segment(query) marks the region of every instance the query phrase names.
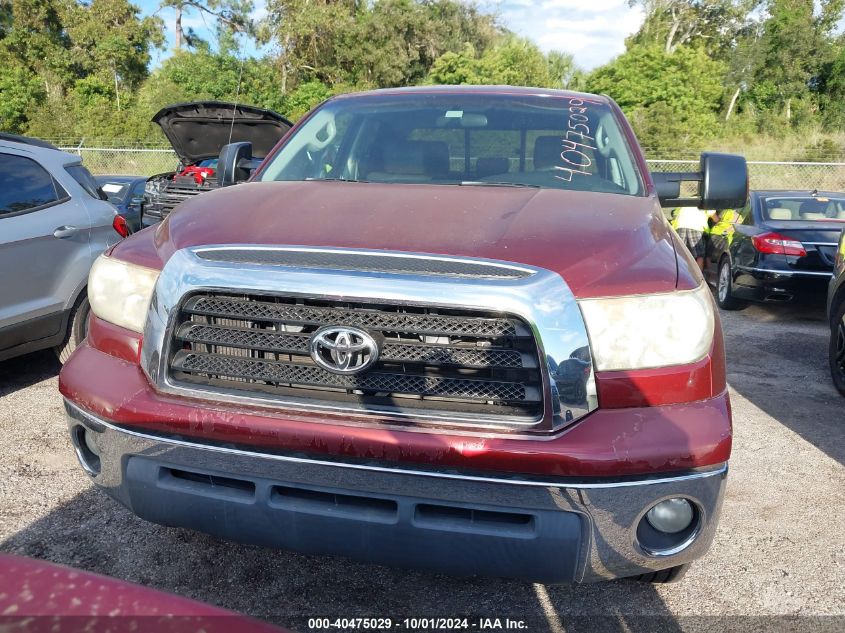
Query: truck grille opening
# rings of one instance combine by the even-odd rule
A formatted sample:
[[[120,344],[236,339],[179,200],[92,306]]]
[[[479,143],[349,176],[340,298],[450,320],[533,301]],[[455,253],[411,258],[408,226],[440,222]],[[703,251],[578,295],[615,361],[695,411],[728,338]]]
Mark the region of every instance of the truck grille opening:
[[[158,181],[156,193],[145,192],[145,198],[143,210],[143,215],[155,221],[164,220],[178,204],[201,194],[219,188],[215,177],[200,184],[196,183],[192,177],[176,177],[173,181],[169,178]]]
[[[543,412],[542,379],[536,341],[529,326],[519,318],[499,313],[361,303],[321,301],[268,296],[204,293],[192,295],[183,302],[173,328],[169,364],[171,382],[250,395],[303,399],[375,411],[399,411],[439,416],[454,413],[464,416],[502,417],[538,420]],[[380,343],[377,362],[358,374],[339,374],[325,370],[311,359],[309,344],[314,333],[325,326],[351,326],[365,331]]]

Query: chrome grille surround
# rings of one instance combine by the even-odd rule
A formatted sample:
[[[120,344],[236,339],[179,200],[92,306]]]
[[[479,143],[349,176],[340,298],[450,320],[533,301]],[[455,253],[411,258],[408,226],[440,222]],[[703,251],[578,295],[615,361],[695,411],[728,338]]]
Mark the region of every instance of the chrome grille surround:
[[[543,269],[492,260],[348,249],[340,249],[347,269],[337,270],[261,264],[264,254],[257,254],[255,263],[240,261],[245,250],[274,251],[275,247],[243,245],[194,247],[177,251],[161,271],[145,326],[141,364],[157,391],[207,400],[303,411],[321,411],[333,416],[327,422],[358,424],[371,424],[439,430],[484,430],[489,432],[534,434],[554,432],[596,409],[594,374],[589,358],[589,342],[581,313],[569,288],[559,274]],[[437,333],[450,326],[449,310],[500,314],[515,317],[535,339],[537,355],[511,350],[495,350],[495,361],[484,348],[444,349],[435,345],[407,345],[392,339],[385,340],[381,354],[397,362],[424,362],[486,367],[485,363],[525,363],[525,358],[542,359],[541,414],[535,417],[418,408],[410,409],[317,399],[230,389],[216,385],[187,384],[171,377],[171,340],[187,333],[224,347],[240,345],[260,349],[264,345],[301,352],[309,337],[293,332],[257,330],[235,331],[227,323],[222,327],[202,323],[182,322],[179,315],[185,302],[202,295],[251,295],[339,304],[364,303],[406,307],[411,312],[383,313],[390,326],[418,333],[427,325]],[[479,263],[488,272],[497,267],[526,272],[518,277],[508,276],[462,277],[349,269],[357,253],[371,262],[373,256],[458,261],[466,268]],[[437,388],[484,397],[509,383],[480,385],[458,379],[451,382],[373,371],[372,388],[409,383],[422,392]],[[227,370],[247,369],[280,381],[294,371],[319,384],[325,376],[310,376],[302,367],[258,358],[226,358]],[[325,318],[325,308],[338,316],[336,308],[279,304],[275,307],[260,306],[258,318],[287,317],[293,308],[296,319]],[[480,333],[503,334],[515,320],[479,319]],[[181,353],[177,361],[202,366],[202,354]],[[358,312],[350,309],[348,325],[367,326]],[[216,256],[217,252],[236,249],[239,262]],[[283,246],[283,251],[326,251],[305,247]],[[413,313],[422,309],[442,310],[448,314]],[[351,388],[341,379],[329,387]],[[573,375],[583,383],[571,390]],[[246,342],[231,339],[244,334]],[[203,306],[213,313],[211,302]],[[232,316],[223,309],[220,317]]]

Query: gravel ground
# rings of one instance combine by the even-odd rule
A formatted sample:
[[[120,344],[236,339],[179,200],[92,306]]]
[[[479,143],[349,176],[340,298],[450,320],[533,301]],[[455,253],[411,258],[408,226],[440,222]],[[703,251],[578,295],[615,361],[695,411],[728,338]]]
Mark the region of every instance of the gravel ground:
[[[72,455],[56,385],[58,366],[51,353],[40,353],[0,364],[0,550],[54,561],[154,587],[304,630],[306,617],[318,616],[474,616],[523,618],[532,630],[686,631],[695,630],[845,631],[845,401],[832,388],[826,366],[827,330],[819,310],[751,307],[739,313],[723,313],[735,427],[735,441],[725,507],[712,552],[695,564],[682,582],[660,587],[626,581],[593,585],[553,587],[493,579],[463,579],[356,563],[337,558],[309,556],[232,544],[185,530],[161,527],[142,521],[93,488]]]

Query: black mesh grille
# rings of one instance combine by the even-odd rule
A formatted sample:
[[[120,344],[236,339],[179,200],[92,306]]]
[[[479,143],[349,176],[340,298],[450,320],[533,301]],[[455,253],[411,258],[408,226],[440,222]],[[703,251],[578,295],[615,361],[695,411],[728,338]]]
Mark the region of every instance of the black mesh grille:
[[[184,301],[174,330],[170,367],[172,381],[289,397],[348,402],[365,407],[477,413],[492,416],[540,416],[542,412],[542,382],[536,344],[529,327],[519,319],[507,315],[457,310],[439,310],[389,305],[317,301],[252,295],[196,294]],[[359,374],[343,375],[327,371],[311,360],[309,346],[313,333],[324,326],[351,326],[366,330],[379,344],[378,362]]]
[[[318,325],[350,325],[367,329],[386,330],[409,333],[481,336],[507,336],[516,334],[518,325],[513,321],[506,319],[448,317],[428,314],[414,314],[338,308],[325,308],[258,301],[241,300],[223,297],[196,297],[188,302],[185,308],[187,312],[200,315],[239,319],[271,321],[286,323]]]
[[[514,383],[416,375],[369,372],[352,376],[336,375],[315,366],[240,358],[210,354],[199,354],[180,351],[174,357],[172,367],[181,371],[231,378],[265,381],[277,385],[308,385],[401,394],[430,395],[475,400],[523,401],[528,400],[539,401],[539,394],[519,383]]]

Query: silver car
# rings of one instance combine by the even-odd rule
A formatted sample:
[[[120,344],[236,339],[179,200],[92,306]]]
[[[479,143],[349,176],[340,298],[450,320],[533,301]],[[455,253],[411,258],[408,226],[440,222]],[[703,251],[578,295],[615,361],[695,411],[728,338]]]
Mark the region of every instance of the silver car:
[[[80,157],[60,151],[43,141],[0,134],[0,360],[46,348],[54,348],[62,363],[86,336],[89,307],[86,290],[89,269],[99,254],[117,242],[126,231],[125,221],[106,200],[89,171],[82,166]]]

